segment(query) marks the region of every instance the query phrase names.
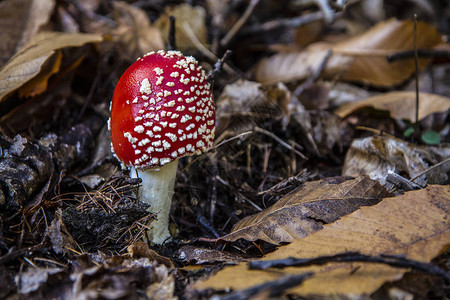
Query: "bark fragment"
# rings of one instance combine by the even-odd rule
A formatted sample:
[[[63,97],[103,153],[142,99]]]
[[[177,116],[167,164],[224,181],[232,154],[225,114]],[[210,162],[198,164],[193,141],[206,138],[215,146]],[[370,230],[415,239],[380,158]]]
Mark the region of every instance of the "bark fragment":
[[[67,170],[73,167],[78,163],[88,158],[89,152],[93,145],[96,136],[104,123],[104,120],[98,116],[93,116],[83,122],[70,128],[69,130],[59,137],[54,134],[50,134],[38,140],[33,140],[21,137],[19,134],[13,140],[0,134],[0,207],[15,208],[26,205],[34,195],[36,195],[55,172],[59,172]]]

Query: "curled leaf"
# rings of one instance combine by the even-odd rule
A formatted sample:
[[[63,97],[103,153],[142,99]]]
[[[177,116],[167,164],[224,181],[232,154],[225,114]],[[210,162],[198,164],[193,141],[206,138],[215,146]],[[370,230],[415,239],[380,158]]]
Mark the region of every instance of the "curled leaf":
[[[18,53],[11,58],[0,70],[0,101],[2,101],[6,96],[15,91],[26,83],[40,73],[42,67],[47,60],[59,49],[67,47],[76,47],[81,46],[87,43],[99,42],[103,39],[100,35],[94,34],[72,33],[44,32],[37,35]]]

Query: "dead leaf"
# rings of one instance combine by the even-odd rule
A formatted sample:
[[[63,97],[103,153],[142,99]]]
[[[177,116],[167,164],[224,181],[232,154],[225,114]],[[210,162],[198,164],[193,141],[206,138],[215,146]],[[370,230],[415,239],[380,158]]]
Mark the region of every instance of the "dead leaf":
[[[15,91],[37,75],[41,70],[42,66],[55,51],[67,47],[77,47],[89,43],[98,42],[102,40],[102,36],[95,34],[69,33],[48,32],[43,32],[34,37],[27,46],[9,60],[0,70],[0,102],[9,94]]]
[[[373,179],[379,181],[382,185],[386,185],[386,177],[390,172],[394,172],[398,174],[407,174],[410,178],[414,178],[435,164],[449,157],[450,157],[450,148],[445,146],[439,147],[425,146],[421,146],[409,143],[402,140],[385,136],[374,136],[369,138],[356,139],[352,142],[351,146],[346,155],[342,173],[345,176],[355,176],[368,175]],[[444,183],[446,179],[446,169],[437,168],[415,179],[415,183],[424,186],[428,184]]]
[[[330,90],[329,96],[330,100],[330,107],[338,107],[346,103],[362,100],[368,98],[371,94],[366,90],[353,84],[342,82],[336,82]]]
[[[256,81],[266,84],[273,84],[279,82],[291,82],[305,79],[312,76],[326,58],[331,47],[331,45],[321,42],[310,45],[301,52],[281,53],[276,54],[268,58],[263,59],[257,65],[254,71]],[[352,58],[338,55],[331,55],[328,60],[324,72],[327,76],[332,77],[341,73],[349,67],[353,60]]]
[[[225,262],[229,264],[232,263],[237,263],[248,260],[233,253],[229,253],[225,251],[222,251],[211,249],[200,248],[188,245],[181,247],[178,251],[178,258],[188,263],[196,262],[198,264],[203,264],[208,263],[213,264],[217,262]]]
[[[24,295],[30,293],[35,292],[43,286],[47,284],[47,283],[51,277],[57,274],[63,273],[64,270],[61,268],[31,268],[17,276],[16,280],[20,289],[20,293]]]
[[[381,87],[388,87],[402,83],[412,75],[415,69],[413,59],[404,60],[391,63],[387,62],[386,56],[393,53],[413,49],[413,28],[414,26],[412,21],[400,21],[395,19],[392,19],[379,23],[361,35],[336,44],[332,48],[334,54],[347,55],[354,58],[353,62],[346,72],[344,78],[346,80],[361,82]],[[423,22],[417,22],[417,48],[424,49],[429,49],[441,43],[442,39],[435,27]],[[421,70],[431,61],[426,59],[419,59],[419,70]]]
[[[303,80],[313,75],[324,60],[330,48],[333,54],[329,58],[321,75],[326,78],[331,78],[337,75],[342,75],[345,80],[355,81],[382,87],[388,87],[400,84],[411,76],[414,71],[414,64],[412,59],[388,63],[386,59],[387,55],[401,51],[412,49],[413,34],[413,23],[409,21],[402,21],[391,19],[375,26],[362,34],[339,43],[333,45],[322,42],[314,43],[301,52],[283,53],[276,54],[259,62],[254,70],[256,81],[266,84],[278,82],[289,82]],[[419,21],[417,35],[417,47],[423,49],[429,49],[441,43],[442,39],[435,27]],[[426,59],[419,59],[419,69],[423,69],[430,61]]]
[[[49,78],[54,74],[58,72],[61,65],[62,60],[62,56],[63,56],[61,51],[56,51],[54,55],[50,56],[48,60],[42,65],[41,70],[37,76],[33,78],[20,88],[19,93],[19,97],[22,98],[33,97],[41,94],[46,91]]]
[[[302,238],[323,228],[323,224],[332,223],[341,217],[358,209],[359,207],[378,203],[382,197],[387,197],[389,193],[376,182],[367,177],[362,177],[352,180],[348,180],[338,184],[334,184],[324,180],[308,182],[281,199],[272,206],[257,214],[246,217],[234,225],[231,233],[220,239],[231,242],[241,238],[251,241],[260,239],[273,244],[279,244],[283,242],[291,242],[296,239]]]
[[[166,266],[170,268],[175,268],[175,267],[171,260],[168,258],[158,254],[157,252],[152,249],[150,249],[147,243],[142,241],[138,241],[127,247],[127,250],[129,254],[130,254],[132,258],[147,258],[152,261],[155,261]]]
[[[0,43],[0,66],[2,65],[29,42],[36,34],[39,28],[48,21],[54,8],[55,4],[55,0],[7,0],[0,3],[0,39],[3,43]]]
[[[138,295],[146,295],[148,299],[174,299],[175,281],[174,276],[169,268],[163,265],[150,261],[146,258],[142,258],[137,260],[124,260],[121,265],[110,267],[102,265],[85,269],[75,273],[70,274],[69,286],[65,292],[68,299],[134,299],[139,298]]]
[[[120,52],[130,57],[136,58],[148,52],[155,50],[159,50],[164,48],[163,38],[159,29],[151,24],[146,12],[139,8],[122,1],[113,1],[114,9],[114,17],[118,24],[117,28],[112,31],[113,40],[120,43],[125,50]]]
[[[201,44],[205,45],[207,42],[207,29],[205,21],[206,19],[206,12],[204,8],[200,6],[192,6],[188,4],[181,4],[174,6],[167,6],[166,9],[159,19],[156,21],[155,25],[160,28],[165,42],[167,43],[169,28],[169,16],[174,16],[176,20],[175,25],[175,39],[177,44],[177,48],[183,51],[183,50],[196,47],[189,37],[184,28],[188,25],[190,27]]]
[[[349,251],[355,251],[370,255],[378,255],[383,254],[404,256],[410,259],[429,262],[443,251],[449,245],[450,235],[450,222],[448,215],[450,208],[450,186],[430,186],[423,190],[408,192],[398,197],[385,199],[377,205],[361,208],[349,215],[344,217],[332,224],[325,225],[323,229],[302,239],[298,239],[293,242],[266,256],[264,260],[280,259],[289,257],[310,258],[325,255],[332,255]],[[345,296],[361,296],[370,294],[378,289],[383,283],[400,279],[407,270],[379,264],[356,263],[352,262],[301,268],[292,267],[281,270],[248,270],[246,263],[242,263],[237,266],[227,267],[206,281],[197,283],[193,288],[200,289],[212,288],[217,289],[231,288],[236,290],[245,288],[288,275],[314,271],[315,275],[300,286],[286,291],[303,296],[324,296],[328,297]]]
[[[415,116],[416,94],[412,91],[400,91],[394,92],[386,93],[371,97],[361,101],[358,101],[345,104],[339,107],[335,112],[339,117],[343,118],[360,109],[366,107],[373,107],[378,110],[389,111],[393,118],[406,119],[412,122],[415,122]],[[424,118],[433,113],[439,112],[443,112],[450,109],[450,98],[438,95],[426,93],[419,93],[419,120]]]

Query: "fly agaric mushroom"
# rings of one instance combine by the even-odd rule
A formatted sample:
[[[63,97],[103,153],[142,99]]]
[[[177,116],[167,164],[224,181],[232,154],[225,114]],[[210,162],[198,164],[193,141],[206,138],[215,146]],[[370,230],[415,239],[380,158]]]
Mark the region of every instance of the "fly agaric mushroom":
[[[131,167],[131,177],[137,175],[143,180],[139,191],[141,201],[150,204],[149,210],[157,215],[157,220],[151,223],[152,227],[148,232],[152,242],[161,244],[170,237],[168,222],[178,161],[180,157],[203,153],[212,147],[215,130],[215,111],[211,90],[204,71],[193,57],[186,57],[177,51],[159,51],[149,53],[140,58],[127,69],[118,82],[113,95],[109,125],[112,139],[112,151],[123,164]]]

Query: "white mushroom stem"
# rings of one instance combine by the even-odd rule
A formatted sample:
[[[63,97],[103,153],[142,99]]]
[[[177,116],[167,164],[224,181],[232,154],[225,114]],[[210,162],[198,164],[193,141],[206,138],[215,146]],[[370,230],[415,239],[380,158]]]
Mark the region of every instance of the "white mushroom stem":
[[[150,224],[151,228],[146,232],[151,241],[156,244],[161,244],[171,237],[168,227],[172,198],[174,193],[174,187],[178,162],[178,158],[176,160],[157,169],[139,169],[131,168],[130,177],[134,178],[137,177],[141,178],[142,182],[139,191],[140,199],[141,201],[150,205],[148,210],[152,213],[155,214],[157,219]]]

